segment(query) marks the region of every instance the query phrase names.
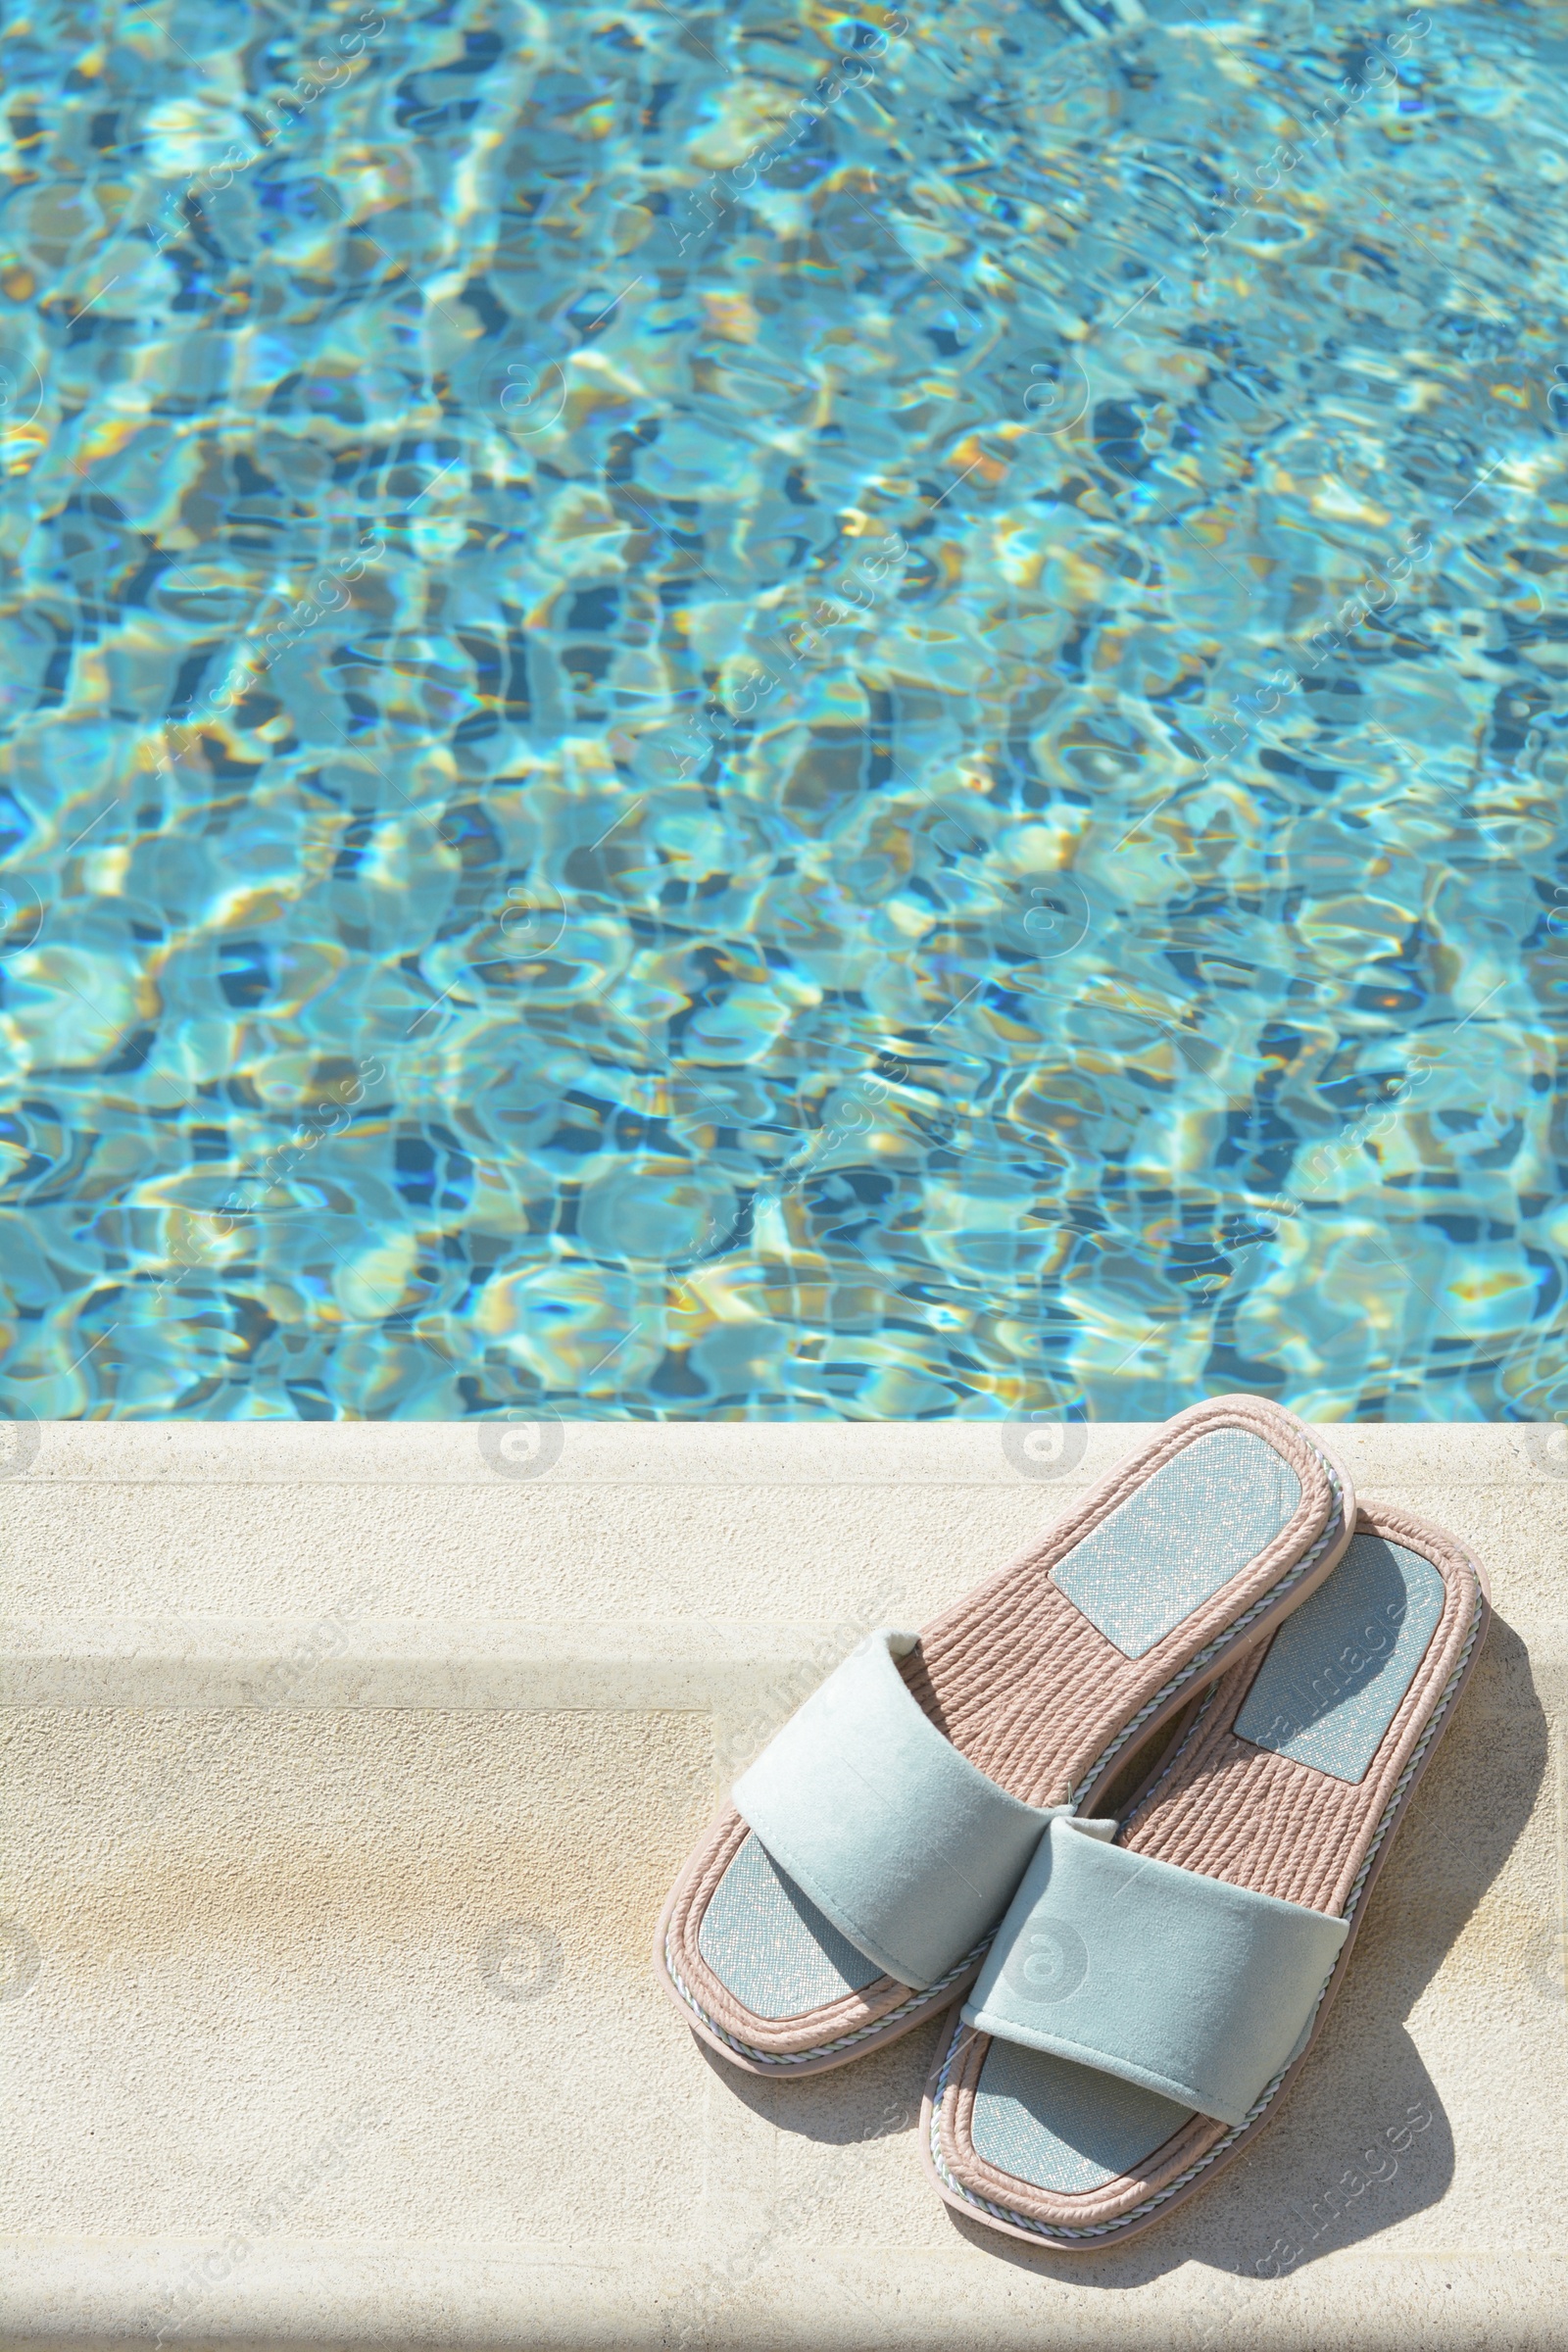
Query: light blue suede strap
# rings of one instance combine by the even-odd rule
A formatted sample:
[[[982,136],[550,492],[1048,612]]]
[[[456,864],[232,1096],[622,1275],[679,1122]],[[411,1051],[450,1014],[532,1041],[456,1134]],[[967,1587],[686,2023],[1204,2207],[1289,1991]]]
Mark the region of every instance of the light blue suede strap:
[[[1041,1844],[999,1932],[962,2018],[982,2032],[1092,2066],[1232,2125],[1242,2124],[1268,2083],[1304,2045],[1318,1999],[1348,1931],[1347,1921],[1114,1846],[1115,1822],[1055,1818]]]
[[[916,1636],[882,1630],[865,1640],[802,1706],[734,1787],[733,1801],[767,1852],[852,1943],[894,1979],[920,1990],[943,1979],[990,1932],[1004,1912],[1052,1814],[1014,1799],[960,1754],[912,1698],[893,1659],[914,1647]]]

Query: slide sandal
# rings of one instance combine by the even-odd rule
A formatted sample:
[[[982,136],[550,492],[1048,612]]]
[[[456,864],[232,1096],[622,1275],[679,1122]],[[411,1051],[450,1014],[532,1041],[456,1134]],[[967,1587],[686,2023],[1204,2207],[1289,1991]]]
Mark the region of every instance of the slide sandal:
[[[1253,1647],[1332,1571],[1348,1541],[1355,1504],[1345,1474],[1293,1414],[1245,1395],[1211,1400],[1184,1411],[1126,1460],[1041,1542],[915,1635],[876,1633],[835,1670],[736,1784],[732,1800],[690,1857],[660,1919],[655,1973],[693,2029],[730,2063],[757,2074],[806,2074],[851,2062],[934,2014],[969,1983],[1054,1810],[1091,1799],[1115,1777],[1136,1744],[1182,1708],[1240,1649]]]
[[[1482,1647],[1491,1608],[1484,1572],[1446,1534],[1400,1510],[1362,1508],[1345,1559],[1265,1648],[1231,1666],[1124,1822],[1055,1819],[1040,1845],[934,2072],[921,2116],[921,2160],[950,2205],[1002,2232],[1060,2249],[1101,2250],[1158,2220],[1253,2141],[1304,2061],[1342,1978],[1373,1881]]]

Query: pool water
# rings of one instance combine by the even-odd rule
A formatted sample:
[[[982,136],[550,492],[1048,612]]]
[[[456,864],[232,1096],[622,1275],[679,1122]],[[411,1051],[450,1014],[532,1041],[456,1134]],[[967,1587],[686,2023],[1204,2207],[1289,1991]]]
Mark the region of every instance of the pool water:
[[[0,447],[6,469],[0,618],[0,1410],[10,1416],[1147,1417],[1239,1387],[1331,1418],[1553,1418],[1568,1398],[1559,1049],[1568,1013],[1568,27],[1544,6],[1185,8],[1176,0],[975,0],[858,13],[817,0],[410,7],[38,2],[0,25]]]

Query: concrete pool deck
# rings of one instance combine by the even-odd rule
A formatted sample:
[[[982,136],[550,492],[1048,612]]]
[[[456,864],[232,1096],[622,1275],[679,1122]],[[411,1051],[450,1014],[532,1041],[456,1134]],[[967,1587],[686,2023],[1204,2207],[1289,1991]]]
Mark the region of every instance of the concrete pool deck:
[[[1313,2066],[1251,2159],[1120,2253],[1070,2258],[1001,2240],[951,2215],[919,2173],[913,2135],[932,2028],[843,2073],[784,2085],[736,2077],[703,2052],[651,1981],[651,1928],[675,1868],[738,1768],[864,1628],[919,1621],[1047,1526],[1139,1433],[1102,1425],[1064,1476],[1048,1478],[1000,1425],[568,1425],[540,1447],[495,1425],[51,1425],[0,1463],[5,1597],[0,1929],[0,2062],[6,2085],[0,2342],[14,2348],[165,2342],[198,2346],[932,2347],[1568,2346],[1568,1465],[1558,1433],[1491,1427],[1339,1427],[1330,1434],[1363,1492],[1437,1517],[1488,1564],[1498,1611],[1488,1652],[1398,1840]]]

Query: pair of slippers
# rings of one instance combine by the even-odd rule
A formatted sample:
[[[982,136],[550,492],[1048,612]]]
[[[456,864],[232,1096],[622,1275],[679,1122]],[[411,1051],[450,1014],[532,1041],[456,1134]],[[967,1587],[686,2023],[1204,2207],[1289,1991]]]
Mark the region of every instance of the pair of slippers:
[[[1482,1645],[1491,1608],[1484,1573],[1452,1538],[1396,1509],[1358,1509],[1348,1476],[1303,1423],[1263,1399],[1234,1396],[1182,1412],[1030,1550],[920,1631],[871,1635],[804,1704],[748,1771],[684,1868],[659,1924],[655,1971],[690,2026],[727,2062],[750,2073],[789,2078],[849,2064],[954,2004],[921,2112],[921,2161],[951,2206],[1004,2234],[1067,2250],[1108,2246],[1160,2219],[1252,2142],[1304,2060],[1343,1976],[1373,1880]],[[1180,1716],[1156,1766],[1114,1817],[1099,1809],[1143,1741]]]

